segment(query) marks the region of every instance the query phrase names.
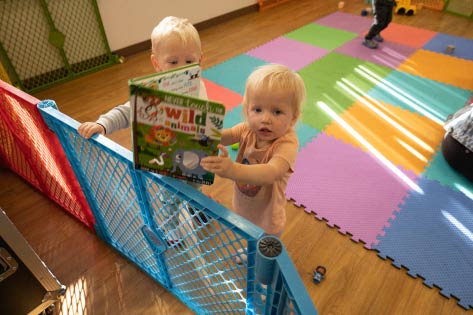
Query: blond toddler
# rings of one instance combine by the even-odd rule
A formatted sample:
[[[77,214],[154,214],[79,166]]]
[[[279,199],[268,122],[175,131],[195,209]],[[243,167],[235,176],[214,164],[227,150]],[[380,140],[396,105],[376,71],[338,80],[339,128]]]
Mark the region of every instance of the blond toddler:
[[[276,64],[269,64],[256,69],[247,79],[243,101],[243,113],[246,120],[228,129],[223,129],[220,147],[221,155],[205,158],[200,162],[203,168],[220,176],[234,181],[233,207],[235,212],[262,228],[266,233],[278,236],[282,235],[286,222],[285,204],[286,205],[285,191],[289,178],[294,171],[293,167],[298,153],[298,141],[294,127],[300,116],[302,105],[305,99],[305,86],[301,76],[285,66]],[[239,142],[239,149],[235,162],[232,161],[225,146],[231,145]]]
[[[201,42],[198,32],[188,19],[169,16],[161,21],[153,30],[151,34],[152,49],[151,62],[156,72],[160,72],[193,63],[200,63],[202,56]],[[117,106],[98,118],[97,122],[86,122],[81,124],[78,129],[79,134],[86,139],[97,133],[104,135],[129,127],[131,118],[131,105],[127,101],[125,104]],[[200,84],[199,98],[207,99],[207,93],[202,80]]]

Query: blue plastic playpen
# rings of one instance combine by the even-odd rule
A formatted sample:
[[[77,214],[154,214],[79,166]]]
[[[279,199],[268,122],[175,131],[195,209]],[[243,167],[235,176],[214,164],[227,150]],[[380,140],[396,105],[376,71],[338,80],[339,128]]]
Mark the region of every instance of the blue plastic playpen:
[[[134,169],[132,159],[132,152],[103,136],[99,135],[87,140],[77,134],[79,123],[59,111],[54,101],[43,101],[38,104],[39,111],[49,127],[57,136],[82,189],[95,219],[95,229],[98,235],[180,299],[184,303],[198,314],[290,314],[313,315],[317,312],[302,282],[281,241],[275,237],[265,235],[262,230],[206,196],[178,180]],[[248,258],[244,264],[236,264],[233,258],[239,252],[243,252]]]

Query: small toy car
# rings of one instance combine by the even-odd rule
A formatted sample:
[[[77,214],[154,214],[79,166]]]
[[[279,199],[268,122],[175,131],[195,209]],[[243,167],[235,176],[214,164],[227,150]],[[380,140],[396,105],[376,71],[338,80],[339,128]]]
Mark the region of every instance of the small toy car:
[[[326,272],[326,268],[323,266],[317,266],[315,270],[314,269],[313,281],[317,284],[321,282],[325,277]]]
[[[397,5],[395,8],[395,13],[398,14],[404,14],[408,16],[411,16],[415,14],[416,12],[417,7],[416,6],[411,4],[411,0],[396,0]]]

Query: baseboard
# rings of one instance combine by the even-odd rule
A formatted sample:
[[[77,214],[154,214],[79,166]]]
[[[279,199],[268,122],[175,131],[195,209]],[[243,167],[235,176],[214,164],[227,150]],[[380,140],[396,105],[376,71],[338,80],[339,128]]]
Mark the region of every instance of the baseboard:
[[[194,25],[198,31],[211,27],[238,17],[243,16],[250,13],[257,12],[259,8],[258,4],[254,4],[219,16],[200,22]],[[147,40],[142,42],[135,44],[113,51],[115,55],[127,57],[134,54],[146,51],[151,49],[151,40]]]

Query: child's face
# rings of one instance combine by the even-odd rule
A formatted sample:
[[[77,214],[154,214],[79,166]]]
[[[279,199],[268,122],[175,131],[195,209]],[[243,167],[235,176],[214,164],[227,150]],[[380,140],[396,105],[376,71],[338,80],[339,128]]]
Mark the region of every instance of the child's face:
[[[185,46],[177,36],[172,36],[161,41],[157,52],[150,57],[156,72],[159,72],[182,66],[187,65],[185,64],[199,63],[201,58],[201,52],[198,45],[195,42],[189,41]]]
[[[286,134],[295,123],[297,118],[294,114],[295,111],[292,104],[292,97],[285,91],[267,91],[260,90],[256,91],[249,91],[248,97],[247,120],[251,129],[256,133],[257,139],[257,145],[261,147],[272,142],[278,138]]]

